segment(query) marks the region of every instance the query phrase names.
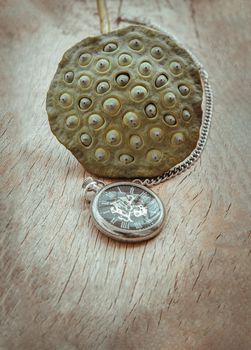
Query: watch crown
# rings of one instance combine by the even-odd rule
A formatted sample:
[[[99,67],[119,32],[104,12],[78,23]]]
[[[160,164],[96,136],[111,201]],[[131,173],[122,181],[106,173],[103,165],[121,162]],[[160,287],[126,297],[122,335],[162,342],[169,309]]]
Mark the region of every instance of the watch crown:
[[[105,185],[102,181],[96,180],[95,180],[91,177],[86,177],[83,182],[82,187],[84,191],[84,200],[90,202],[94,195]]]

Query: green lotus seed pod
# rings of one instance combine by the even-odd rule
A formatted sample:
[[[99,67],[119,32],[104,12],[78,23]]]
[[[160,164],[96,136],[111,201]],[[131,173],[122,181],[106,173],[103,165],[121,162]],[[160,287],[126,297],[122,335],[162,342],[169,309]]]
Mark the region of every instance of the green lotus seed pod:
[[[46,103],[51,130],[62,144],[71,151],[88,172],[101,177],[124,178],[151,177],[161,175],[189,156],[197,144],[202,120],[202,97],[203,89],[199,70],[191,55],[171,38],[163,33],[144,26],[136,25],[93,37],[86,38],[71,48],[63,57],[49,89]]]

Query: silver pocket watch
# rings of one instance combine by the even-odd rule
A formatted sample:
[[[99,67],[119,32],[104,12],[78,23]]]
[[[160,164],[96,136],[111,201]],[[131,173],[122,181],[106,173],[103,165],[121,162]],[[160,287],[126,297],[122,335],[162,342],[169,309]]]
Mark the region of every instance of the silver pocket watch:
[[[164,205],[158,196],[148,188],[142,185],[130,182],[118,182],[107,185],[100,181],[87,177],[84,182],[83,187],[85,194],[85,199],[90,202],[91,215],[95,225],[99,230],[107,236],[116,240],[126,242],[138,242],[150,239],[157,235],[160,231],[164,223],[165,215]]]

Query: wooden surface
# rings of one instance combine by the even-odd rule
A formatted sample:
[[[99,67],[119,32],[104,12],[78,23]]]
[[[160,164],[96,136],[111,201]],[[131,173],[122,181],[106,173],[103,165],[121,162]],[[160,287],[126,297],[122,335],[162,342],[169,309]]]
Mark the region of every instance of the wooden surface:
[[[86,36],[99,33],[99,24],[95,1],[67,0],[0,0],[1,8],[0,28],[1,32],[1,141],[1,215],[0,350],[75,350],[79,349],[112,350],[247,350],[251,349],[251,271],[250,190],[250,73],[251,69],[250,44],[251,1],[217,0],[182,0],[108,1],[112,27],[123,26],[129,21],[147,19],[174,34],[202,60],[210,75],[215,97],[215,112],[209,139],[200,161],[188,172],[154,189],[161,195],[167,209],[167,222],[161,234],[155,239],[147,243],[133,246],[117,243],[103,236],[93,227],[88,209],[84,209],[81,190],[83,170],[74,158],[57,141],[49,129],[45,107],[45,95],[58,63],[65,50]]]

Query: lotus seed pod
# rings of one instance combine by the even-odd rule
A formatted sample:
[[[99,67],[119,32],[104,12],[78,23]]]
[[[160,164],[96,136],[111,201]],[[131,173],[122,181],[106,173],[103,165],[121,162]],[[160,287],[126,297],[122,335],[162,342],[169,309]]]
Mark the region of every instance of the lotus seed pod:
[[[175,165],[188,157],[196,146],[202,121],[202,98],[203,92],[199,68],[189,53],[168,36],[161,32],[142,26],[130,26],[109,33],[87,38],[71,48],[63,57],[49,89],[46,103],[51,129],[60,142],[67,147],[89,173],[102,177],[122,178],[151,177],[161,175]]]
[[[104,119],[99,115],[97,114],[93,114],[89,116],[88,121],[89,126],[90,126],[95,129],[97,129],[103,125],[104,123]]]
[[[82,88],[85,89],[89,87],[91,83],[91,80],[89,76],[85,75],[81,76],[79,79],[79,83]]]
[[[96,90],[98,94],[102,94],[108,91],[110,87],[109,83],[105,81],[103,81],[99,83],[98,84],[96,88]]]
[[[118,46],[117,45],[116,43],[110,42],[112,43],[107,43],[109,44],[105,45],[104,50],[106,52],[112,52],[116,50]]]
[[[67,74],[66,72],[64,78],[65,82],[70,83],[73,81],[74,77],[74,73],[72,71],[68,71]]]
[[[79,118],[75,115],[70,115],[72,116],[67,117],[66,121],[66,125],[69,129],[73,129],[77,128],[80,122]]]

